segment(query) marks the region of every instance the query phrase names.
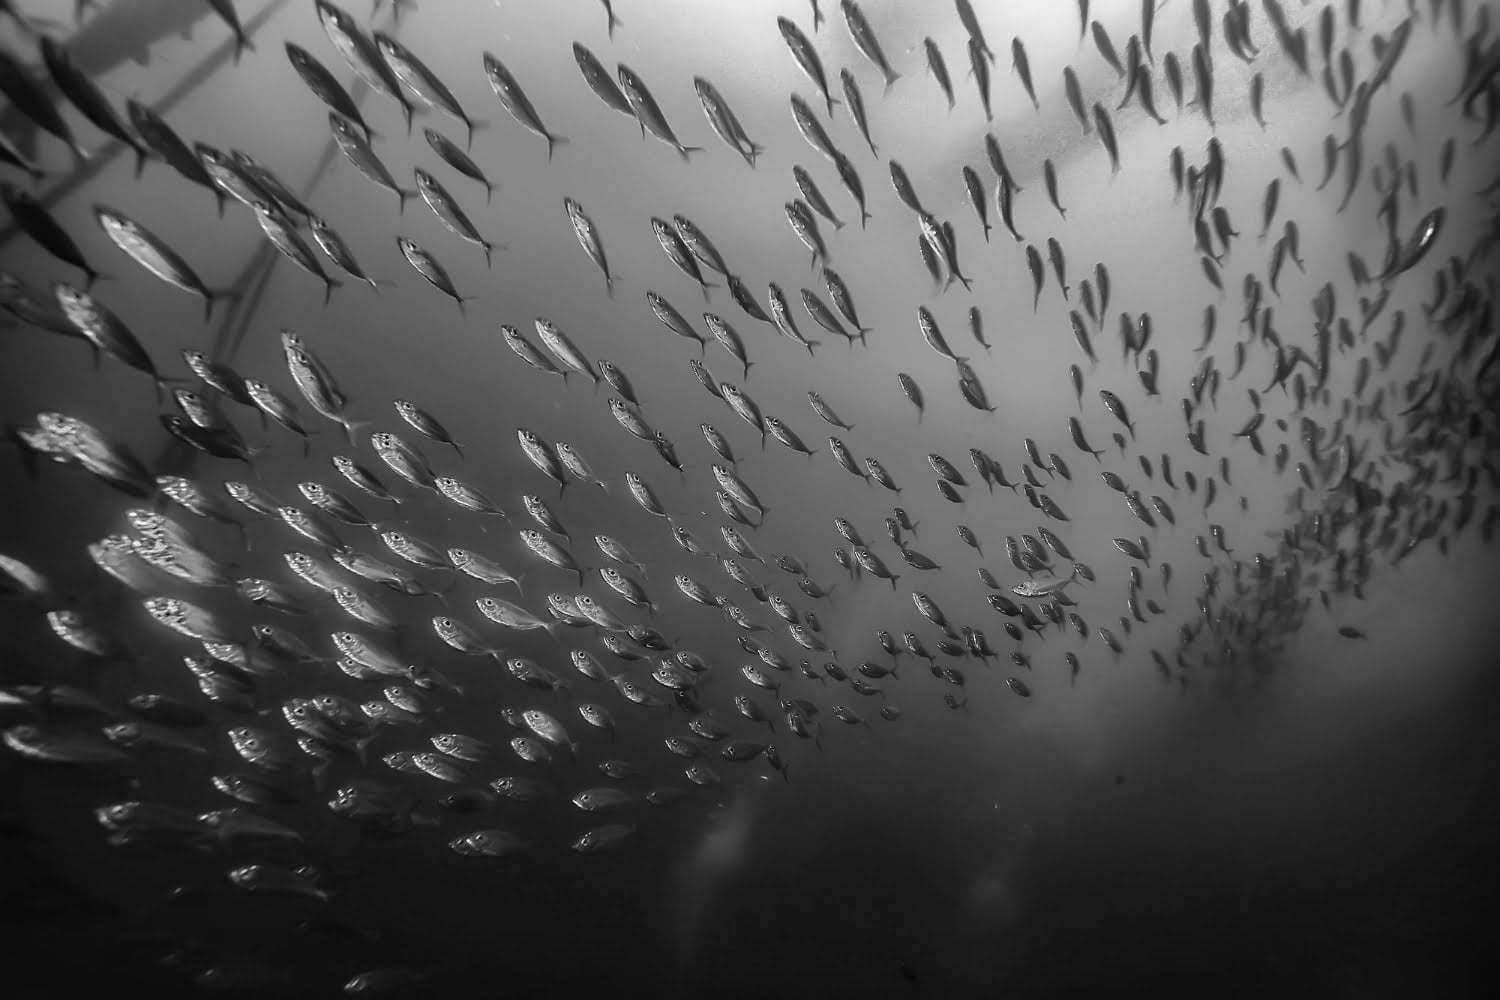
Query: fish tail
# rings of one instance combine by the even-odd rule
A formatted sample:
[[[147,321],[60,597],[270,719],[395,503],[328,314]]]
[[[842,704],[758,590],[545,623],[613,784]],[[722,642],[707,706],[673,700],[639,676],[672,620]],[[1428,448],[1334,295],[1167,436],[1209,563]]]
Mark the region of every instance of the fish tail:
[[[887,96],[895,83],[901,78],[901,74],[890,71],[885,72],[885,81],[883,94]]]
[[[104,274],[85,264],[80,266],[85,276],[85,283],[84,287],[85,291],[89,291],[96,282],[102,280],[110,281],[115,280],[113,275]]]
[[[478,131],[485,130],[491,127],[491,121],[487,119],[481,119],[477,120],[471,119],[466,121],[467,131],[467,137],[466,148],[472,151],[472,143],[474,132]]]
[[[483,250],[485,256],[487,269],[492,269],[492,264],[491,256],[494,245],[481,239],[480,244]]]
[[[354,743],[354,748],[361,765],[366,764],[367,752],[370,743],[378,736],[378,731],[372,733],[363,739],[359,740]]]
[[[357,428],[367,425],[368,421],[358,421],[338,418],[338,421],[342,426],[351,445],[357,447],[358,443],[355,435]],[[399,504],[399,500],[392,498],[395,502]],[[372,528],[375,527],[372,523]]]
[[[570,140],[566,137],[547,133],[546,138],[548,149],[548,158],[550,163],[554,150],[557,145],[564,145],[569,144]]]
[[[805,343],[808,349],[810,357],[815,357],[815,346],[821,346],[822,342],[817,340],[807,340]]]
[[[685,162],[690,162],[691,153],[703,151],[703,147],[695,146],[679,146],[678,150],[684,161]]]

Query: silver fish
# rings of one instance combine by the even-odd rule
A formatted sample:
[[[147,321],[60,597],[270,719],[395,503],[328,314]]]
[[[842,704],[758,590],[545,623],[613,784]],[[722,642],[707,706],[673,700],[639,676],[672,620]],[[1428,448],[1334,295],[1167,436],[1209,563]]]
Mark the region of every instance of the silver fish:
[[[555,147],[570,142],[567,138],[550,132],[543,123],[538,113],[518,82],[503,64],[491,53],[487,51],[483,53],[483,66],[492,89],[507,111],[525,128],[544,139],[547,143],[549,162],[552,157]]]

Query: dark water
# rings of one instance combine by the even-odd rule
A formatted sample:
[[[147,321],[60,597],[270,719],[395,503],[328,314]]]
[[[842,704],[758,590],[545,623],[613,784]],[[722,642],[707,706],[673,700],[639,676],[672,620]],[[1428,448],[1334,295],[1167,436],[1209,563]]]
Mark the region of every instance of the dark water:
[[[1350,115],[1323,91],[1317,5],[1282,4],[1308,35],[1312,76],[1300,74],[1255,4],[1250,62],[1229,51],[1219,1],[1212,8],[1215,125],[1170,98],[1162,60],[1175,52],[1193,96],[1194,3],[1161,4],[1154,26],[1156,124],[1132,102],[1067,3],[974,4],[995,53],[992,124],[966,76],[965,31],[951,4],[862,4],[901,80],[886,95],[832,0],[815,34],[807,3],[619,2],[612,40],[600,3],[424,3],[399,18],[350,3],[360,24],[395,32],[481,120],[471,153],[497,186],[493,198],[437,160],[419,133],[428,125],[463,143],[463,128],[429,111],[409,139],[393,100],[362,96],[376,151],[403,187],[416,166],[436,173],[496,249],[491,269],[413,196],[402,211],[337,153],[324,171],[328,118],[281,51],[292,39],[361,91],[304,0],[277,5],[238,64],[220,58],[228,32],[204,4],[118,0],[73,28],[70,3],[17,5],[68,47],[114,103],[173,101],[162,113],[184,139],[250,152],[335,226],[382,289],[347,281],[324,306],[322,284],[279,258],[253,302],[264,236],[242,204],[216,217],[213,198],[157,161],[138,177],[92,126],[64,110],[100,168],[78,184],[67,149],[41,134],[37,195],[105,275],[92,291],[133,329],[167,377],[188,377],[177,351],[193,346],[293,397],[313,435],[311,450],[230,402],[223,411],[261,452],[252,469],[172,444],[146,377],[23,323],[6,330],[0,392],[8,425],[56,410],[90,422],[160,471],[192,477],[212,493],[236,478],[303,507],[296,483],[322,481],[380,519],[392,510],[337,477],[328,458],[351,452],[403,495],[400,528],[444,548],[463,544],[526,574],[524,595],[459,578],[451,611],[492,640],[571,679],[563,698],[525,689],[492,660],[457,655],[431,634],[436,602],[360,585],[407,621],[398,648],[464,686],[424,728],[383,730],[365,766],[339,755],[319,788],[299,778],[300,805],[259,810],[302,833],[303,843],[135,855],[108,847],[92,809],[124,798],[223,809],[209,775],[244,770],[223,732],[243,720],[207,704],[180,661],[199,646],[161,627],[84,553],[138,504],[72,467],[4,465],[2,552],[42,571],[62,597],[3,606],[6,684],[73,682],[118,708],[129,694],[157,690],[210,710],[200,754],[145,748],[121,779],[0,756],[7,980],[23,998],[128,988],[195,995],[194,976],[228,969],[247,995],[330,996],[362,969],[412,966],[428,976],[407,995],[761,996],[771,991],[877,996],[1482,996],[1488,944],[1477,919],[1496,890],[1493,495],[1495,373],[1473,374],[1493,343],[1494,254],[1470,251],[1494,231],[1493,140],[1449,103],[1493,4],[1418,4],[1405,52],[1370,103],[1360,186],[1342,213],[1344,163],[1321,192],[1323,136],[1346,137]],[[684,711],[642,708],[574,673],[564,652],[584,647],[666,700],[644,660],[623,665],[588,627],[537,640],[488,625],[471,602],[494,592],[544,614],[546,593],[578,593],[576,578],[539,562],[518,542],[524,492],[549,500],[590,570],[604,564],[589,536],[613,534],[645,564],[657,629],[710,661],[700,700],[737,738],[773,740],[789,770],[705,758],[724,780],[669,809],[632,808],[633,838],[597,856],[567,850],[598,818],[568,804],[606,757],[633,761],[651,776],[622,787],[690,786],[661,739],[688,734]],[[750,688],[732,626],[677,592],[672,576],[686,572],[770,627],[780,621],[708,559],[691,558],[628,496],[623,475],[637,471],[704,545],[726,555],[701,421],[721,429],[771,513],[747,538],[767,560],[793,553],[833,596],[811,601],[785,572],[742,559],[760,583],[816,616],[841,665],[884,660],[876,630],[942,637],[912,606],[913,589],[986,633],[1000,660],[960,659],[961,693],[908,654],[878,697],[771,669],[786,695],[818,703],[822,746],[739,718],[730,698]],[[1313,297],[1326,282],[1353,327],[1380,285],[1350,280],[1351,249],[1379,276],[1388,238],[1375,185],[1389,146],[1419,174],[1418,197],[1402,191],[1398,241],[1438,205],[1447,217],[1432,252],[1390,284],[1389,304],[1355,345],[1333,351],[1323,398],[1269,390],[1275,357],[1240,321],[1246,272],[1264,280],[1284,219],[1298,223],[1305,273],[1288,260],[1272,304],[1282,341],[1315,352]],[[1245,581],[1326,498],[1297,484],[1300,417],[1367,448],[1350,475],[1414,516],[1368,541],[1360,588],[1334,585],[1331,549],[1283,600],[1230,595],[1236,562]],[[277,617],[226,592],[167,582],[154,591],[209,606],[240,629],[273,619],[324,653],[331,630],[362,627],[289,573],[281,553],[317,550],[274,520],[248,524],[249,537],[172,509],[220,560],[296,589],[316,617]],[[975,569],[1017,584],[1002,541],[1046,523],[1097,576],[1069,589],[1090,629],[1008,640]],[[437,732],[469,733],[498,747],[471,785],[508,773],[545,776],[560,797],[458,817],[431,804],[450,787],[387,770],[378,758]],[[648,420],[678,444],[684,477],[614,423],[602,389],[528,370],[497,335],[542,315],[629,374]],[[829,298],[784,216],[794,163],[807,167],[845,225],[820,229],[871,333],[867,348],[834,342],[799,306],[803,286]],[[825,342],[812,357],[713,288],[709,300],[664,258],[647,220],[679,213],[699,224],[763,304],[768,281],[784,288],[802,334]],[[661,293],[703,334],[703,308],[728,318],[748,344],[750,374],[712,342],[704,362],[820,451],[810,459],[768,442],[704,391],[687,367],[699,353],[653,317],[645,292]],[[1175,198],[1167,160],[1175,145],[1199,168],[1210,136],[1225,150],[1224,206],[1237,228],[1217,291],[1202,277],[1185,196]],[[243,282],[247,297],[204,321],[201,301],[157,281],[112,245],[92,216],[97,203],[135,218],[183,254],[212,287]],[[706,147],[689,162],[596,99],[571,61],[573,41],[640,73],[684,143]],[[512,513],[509,525],[403,484],[369,449],[370,431],[394,431]],[[365,776],[409,790],[441,824],[374,840],[323,806],[333,790]],[[357,450],[295,395],[277,333],[295,329],[337,377],[362,428]],[[900,161],[929,212],[954,224],[971,289],[934,287],[918,256],[919,226],[888,182],[887,158]],[[881,156],[873,158],[842,107],[830,119],[775,26],[783,14],[812,36],[835,94],[843,66],[858,77]],[[1019,483],[1027,436],[1069,463],[1072,482],[1035,469],[1070,520],[1048,522],[1018,495],[977,485],[966,451],[983,447]],[[1418,444],[1405,410],[1433,372],[1471,396],[1469,445],[1456,452]],[[510,757],[501,706],[551,710],[582,745],[578,760],[534,769]],[[1266,628],[1258,657],[1247,641],[1178,643],[1179,625],[1203,627],[1204,572],[1218,573],[1210,607],[1252,615],[1308,602],[1297,629]],[[1336,5],[1334,43],[1367,81],[1409,4]],[[320,865],[337,891],[327,905],[234,891],[223,872],[253,862]],[[63,605],[84,609],[139,654],[130,665],[80,663],[39,613]],[[786,103],[792,91],[805,97],[861,175],[872,218],[863,230],[835,170],[798,135]],[[516,427],[576,445],[611,492],[573,483],[562,496],[519,454]],[[286,730],[277,706],[292,695],[380,696],[325,664],[290,668],[260,685],[265,727]],[[1202,311],[1217,305],[1218,400],[1201,405],[1207,455],[1189,447],[1179,403],[1199,367]],[[480,64],[486,50],[506,63],[550,129],[570,139],[552,156],[499,105]],[[753,169],[710,132],[691,85],[700,73],[713,81],[764,152]],[[1425,318],[1437,272],[1468,256],[1476,320],[1455,332]],[[950,363],[922,342],[913,313],[924,303],[983,381],[994,414],[963,402]],[[1098,260],[1113,287],[1091,366],[1073,341],[1067,317]],[[1161,395],[1149,398],[1119,348],[1118,314],[1151,314]],[[1062,89],[1065,64],[1114,118],[1121,170],[1077,124]],[[847,517],[901,580],[853,579],[833,562],[834,516]],[[1141,591],[1164,609],[1124,634],[1129,562],[1110,542],[1148,530],[1153,554]],[[38,290],[79,275],[11,232],[0,265]],[[1102,468],[1171,503],[1178,523],[1146,530],[1097,476]],[[512,859],[459,857],[447,841],[484,826],[511,830],[535,845]],[[430,249],[471,302],[460,312],[400,258],[397,234]],[[565,196],[587,209],[619,277],[611,296],[567,224]],[[1017,184],[1015,243],[997,217],[984,133],[998,137]],[[828,432],[889,468],[900,497],[855,479],[829,458]],[[880,526],[895,502],[919,524],[913,544],[943,569],[908,569]],[[1065,248],[1071,298],[1048,276],[1035,312],[1024,246]],[[464,460],[400,422],[395,397],[433,412],[464,446]],[[1119,52],[1140,28],[1139,3],[1092,3]],[[1357,367],[1403,311],[1406,330],[1389,363],[1359,387]],[[938,496],[926,454],[941,452],[971,481],[957,506]],[[1215,504],[1138,466],[1161,456],[1219,489]],[[984,177],[994,230],[986,244],[963,191],[965,162]],[[926,36],[943,51],[958,99],[952,112],[923,65]],[[1008,64],[1011,36],[1024,38],[1041,110],[1034,110]],[[573,711],[585,699],[606,705],[620,723],[614,745]],[[1120,450],[1098,388],[1118,393],[1136,427]],[[1265,457],[1232,435],[1256,410],[1265,409]],[[399,563],[368,530],[339,525],[344,543]],[[817,390],[855,430],[826,429],[805,400]],[[6,51],[35,66],[36,41],[7,20]],[[590,575],[586,589],[632,623],[646,620]],[[1280,176],[1280,210],[1259,241],[1265,185]],[[754,636],[795,662],[804,655],[780,627]],[[1068,438],[1072,414],[1104,455],[1099,466]],[[921,421],[895,384],[901,371],[925,390]],[[1198,555],[1211,523],[1221,525],[1232,554]],[[180,884],[216,887],[197,904],[162,902]],[[1056,165],[1065,220],[1048,204],[1041,171]],[[32,131],[13,108],[0,124],[25,149]],[[1247,103],[1253,73],[1265,86],[1263,130]],[[988,352],[966,331],[969,306],[982,309]],[[833,720],[834,703],[853,707],[871,727]],[[1434,534],[1404,554],[1419,512]],[[1081,406],[1066,373],[1076,361],[1087,377]],[[1467,528],[1453,522],[1462,494],[1478,508]],[[305,920],[337,921],[342,934],[299,931]],[[957,539],[957,522],[977,532],[983,556]],[[1270,457],[1284,440],[1295,457],[1281,474]],[[1235,341],[1248,344],[1245,373],[1233,379]]]

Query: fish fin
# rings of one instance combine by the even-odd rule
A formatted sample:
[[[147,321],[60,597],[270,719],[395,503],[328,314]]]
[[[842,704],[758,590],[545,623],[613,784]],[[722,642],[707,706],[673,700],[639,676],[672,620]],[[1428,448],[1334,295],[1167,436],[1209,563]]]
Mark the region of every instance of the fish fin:
[[[354,750],[362,766],[366,763],[368,747],[378,734],[378,729],[363,739],[359,740],[354,743]]]
[[[205,303],[205,321],[210,321],[214,304],[219,301],[236,302],[241,298],[241,292],[238,288],[225,287],[214,289],[205,289],[203,294]]]
[[[471,119],[466,122],[468,131],[467,134],[467,149],[472,150],[472,143],[474,132],[486,130],[490,128],[493,122],[487,119]]]
[[[81,266],[85,276],[85,283],[84,287],[85,291],[90,291],[95,283],[102,280],[107,281],[111,281],[115,280],[115,276],[102,273],[86,265]]]
[[[343,419],[338,419],[338,421],[344,429],[351,445],[357,447],[358,443],[355,434],[357,428],[368,425],[370,421],[359,421]],[[372,529],[377,529],[376,525],[372,523]],[[397,499],[395,502],[400,503]]]

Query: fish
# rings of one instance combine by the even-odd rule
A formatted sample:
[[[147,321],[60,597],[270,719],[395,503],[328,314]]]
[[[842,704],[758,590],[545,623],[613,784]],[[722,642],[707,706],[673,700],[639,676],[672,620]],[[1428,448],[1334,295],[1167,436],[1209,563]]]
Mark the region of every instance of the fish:
[[[69,233],[60,225],[35,197],[4,182],[0,182],[0,197],[18,226],[53,257],[82,271],[85,278],[84,291],[89,290],[102,275],[86,261],[80,248]]]
[[[923,45],[926,58],[928,71],[934,78],[946,98],[950,112],[955,106],[955,100],[952,82],[940,50],[931,36],[924,38]]]
[[[431,253],[411,239],[403,235],[397,235],[396,242],[399,250],[408,263],[432,286],[454,301],[458,308],[461,316],[466,316],[465,303],[474,300],[478,296],[463,296],[458,293],[446,269]]]
[[[743,375],[747,377],[749,368],[754,364],[747,357],[743,340],[730,324],[714,313],[706,312],[702,315],[706,325],[713,336],[736,360],[740,361],[743,367]]]
[[[835,161],[841,155],[806,101],[798,94],[794,93],[789,100],[794,122],[803,138],[817,151],[831,162]]]
[[[375,43],[360,29],[354,18],[341,8],[326,0],[315,0],[315,8],[320,22],[329,41],[364,83],[377,92],[396,101],[401,107],[409,133],[415,108],[405,96],[401,83]]]
[[[43,36],[39,43],[42,60],[52,80],[75,108],[95,127],[134,151],[139,165],[147,158],[147,151],[129,130],[109,100],[91,77],[74,62],[66,47],[51,38]],[[25,107],[24,102],[17,102],[18,106]],[[28,112],[33,121],[38,120]]]
[[[862,183],[850,159],[842,153],[838,153],[834,158],[835,166],[846,189],[854,200],[860,212],[860,219],[861,227],[865,228],[868,221],[874,216],[866,208],[866,200]]]
[[[1093,114],[1096,132],[1110,159],[1112,174],[1117,174],[1119,170],[1119,152],[1116,137],[1108,113],[1097,101],[1093,106]]]
[[[834,224],[836,229],[842,229],[844,224],[834,213],[809,173],[799,165],[793,165],[793,178],[807,205]]]
[[[841,0],[841,9],[850,35],[858,51],[878,69],[884,78],[886,93],[901,76],[891,68],[884,54],[878,39],[857,0]]]
[[[787,221],[796,235],[812,255],[810,267],[816,268],[820,259],[827,260],[827,249],[812,213],[805,203],[798,199],[784,204]]]
[[[567,335],[550,320],[544,317],[537,317],[533,323],[539,338],[543,344],[566,369],[586,376],[596,386],[600,380],[592,363]]]
[[[417,189],[429,207],[449,231],[466,241],[478,245],[484,253],[487,267],[491,265],[491,254],[495,245],[483,238],[452,196],[434,176],[420,168],[415,168],[414,173]]]
[[[967,47],[970,58],[971,72],[976,82],[987,122],[993,121],[991,103],[989,69],[990,63],[986,59],[992,59],[992,53],[988,57],[979,42],[971,38]]]
[[[701,264],[727,277],[731,273],[723,257],[702,229],[685,216],[680,214],[674,214],[673,221],[679,235],[685,244]]]
[[[789,18],[782,16],[777,18],[778,29],[799,67],[819,89],[825,99],[828,115],[832,117],[834,104],[838,103],[831,93],[821,61],[813,44]]]
[[[497,185],[490,181],[483,171],[464,150],[460,149],[448,138],[432,128],[424,128],[423,134],[431,149],[446,163],[464,175],[482,184],[486,191],[486,204],[491,202],[494,190]]]
[[[451,434],[437,419],[408,400],[398,399],[393,401],[393,405],[400,417],[410,426],[426,437],[453,447],[459,458],[463,458],[462,448],[453,438]]]
[[[1036,111],[1040,112],[1040,106],[1032,79],[1028,56],[1023,43],[1019,36],[1015,36],[1012,41],[1012,65]]]
[[[564,198],[564,206],[575,235],[580,245],[598,268],[605,279],[607,293],[612,297],[614,281],[619,277],[610,273],[604,249],[596,227],[579,203],[571,198]]]
[[[844,103],[853,121],[868,145],[872,156],[879,157],[879,152],[870,133],[870,125],[863,97],[855,77],[846,66],[840,72],[841,87],[844,95]]]
[[[618,68],[618,79],[641,127],[643,137],[647,130],[663,142],[675,149],[685,162],[689,161],[692,153],[703,151],[701,146],[685,146],[677,137],[667,121],[663,112],[641,78],[627,66],[620,64]]]
[[[378,292],[381,287],[392,286],[394,282],[372,278],[366,274],[341,236],[325,220],[315,216],[309,219],[309,227],[315,240],[326,255],[344,272],[367,284]]]
[[[809,340],[799,332],[783,293],[777,283],[773,282],[768,285],[768,298],[774,323],[780,332],[790,340],[806,348],[810,357],[815,356],[815,348],[821,345],[821,341]]]
[[[463,124],[467,131],[468,148],[472,148],[473,135],[476,130],[489,127],[487,122],[474,120],[465,112],[455,95],[428,66],[391,36],[381,32],[374,32],[372,37],[377,49],[391,73],[427,107],[440,112]]]
[[[625,96],[620,90],[609,71],[593,52],[580,42],[575,41],[572,46],[575,60],[587,84],[608,107],[627,116],[634,117],[634,112]],[[698,94],[704,99],[706,111],[708,106],[708,100],[704,96],[704,92],[701,87]],[[733,144],[732,137],[724,140]]]
[[[27,69],[20,65],[8,51],[0,52],[0,93],[4,93],[14,107],[31,123],[52,135],[67,145],[80,162],[87,161],[90,156],[77,141],[70,126],[60,113],[49,95]]]
[[[481,55],[486,76],[494,93],[506,110],[523,127],[545,140],[548,152],[548,161],[552,159],[556,146],[570,143],[568,138],[548,130],[531,101],[516,79],[492,52],[486,51]]]
[[[648,290],[646,294],[649,306],[656,317],[666,328],[679,337],[697,342],[700,346],[700,356],[706,350],[707,338],[701,336],[669,301],[654,291]]]
[[[711,82],[702,76],[694,78],[694,85],[711,127],[719,138],[741,155],[749,166],[754,168],[757,157],[764,151],[764,147],[751,140],[733,110]],[[620,95],[620,99],[625,102],[624,112],[635,115],[627,99]]]
[[[168,381],[161,376],[149,354],[138,338],[122,320],[90,294],[67,284],[56,282],[52,288],[59,310],[93,349],[96,355],[107,354],[129,367],[145,374],[153,380],[159,394]]]
[[[397,196],[399,212],[403,212],[407,199],[416,192],[400,187],[395,181],[389,170],[372,149],[367,138],[361,132],[355,122],[334,111],[330,111],[328,116],[329,126],[337,146],[348,161],[364,176],[373,183]]]
[[[1213,73],[1203,42],[1193,47],[1192,59],[1196,88],[1195,102],[1200,108],[1208,121],[1210,128],[1216,128],[1213,113]]]
[[[373,139],[375,134],[363,117],[357,104],[326,66],[304,48],[291,41],[285,41],[284,46],[285,54],[299,76],[310,91],[332,110],[357,124],[363,132],[367,140]],[[148,110],[138,105],[131,105],[132,120],[137,117],[136,109],[149,114]],[[133,121],[138,131],[145,133],[139,121]],[[147,139],[152,147],[160,152],[158,144]]]
[[[317,257],[297,230],[284,216],[279,209],[264,201],[255,201],[252,206],[263,233],[276,249],[300,268],[324,283],[324,305],[329,302],[333,289],[342,286],[342,282],[330,278],[323,270]],[[212,299],[207,299],[210,309]]]
[[[1060,204],[1056,171],[1051,159],[1044,159],[1044,180],[1050,200],[1053,206],[1064,220],[1066,219],[1066,209]]]

